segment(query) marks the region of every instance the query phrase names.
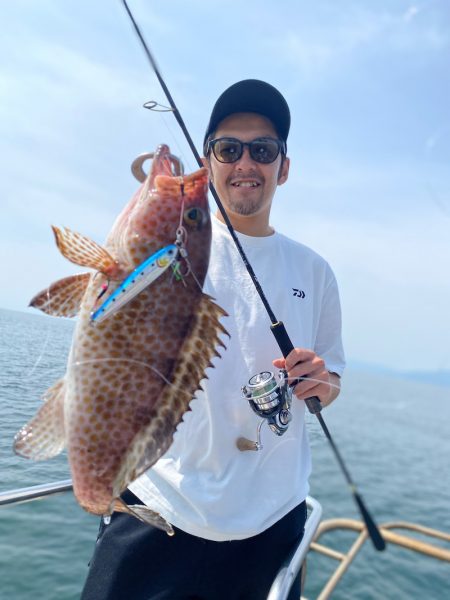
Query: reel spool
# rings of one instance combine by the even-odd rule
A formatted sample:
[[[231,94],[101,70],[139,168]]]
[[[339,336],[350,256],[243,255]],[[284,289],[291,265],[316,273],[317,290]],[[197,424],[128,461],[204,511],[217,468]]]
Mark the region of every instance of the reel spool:
[[[262,448],[261,437],[261,429],[264,422],[267,422],[272,432],[279,436],[283,435],[287,431],[289,424],[292,419],[292,414],[290,410],[292,399],[292,391],[288,384],[286,370],[280,370],[278,377],[279,381],[277,381],[273,372],[265,371],[257,374],[250,378],[247,384],[242,387],[242,395],[248,402],[253,411],[262,419],[259,423],[257,429],[257,441],[252,441],[242,437],[238,438],[237,442],[237,446],[241,451],[252,450],[259,450]]]

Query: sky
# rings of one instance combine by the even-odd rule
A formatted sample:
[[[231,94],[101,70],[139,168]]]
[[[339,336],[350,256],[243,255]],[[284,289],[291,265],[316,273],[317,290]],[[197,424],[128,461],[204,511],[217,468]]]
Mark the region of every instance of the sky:
[[[129,0],[130,6],[157,61],[178,108],[199,150],[212,104],[226,87],[243,78],[260,78],[273,84],[284,94],[291,108],[292,124],[288,145],[291,167],[289,181],[277,190],[271,219],[275,229],[315,249],[331,264],[339,283],[343,313],[343,338],[348,359],[398,370],[450,369],[450,165],[450,2],[446,0],[413,1],[407,0],[290,0],[274,2],[251,0],[237,4],[202,0]],[[154,150],[159,143],[167,143],[189,171],[197,168],[173,115],[148,111],[142,107],[147,100],[168,104],[137,39],[120,0],[19,0],[1,3],[2,31],[0,38],[0,252],[3,280],[0,290],[0,307],[25,311],[31,297],[54,280],[81,270],[64,259],[56,249],[50,225],[66,226],[102,243],[116,216],[138,187],[129,169],[136,155]]]

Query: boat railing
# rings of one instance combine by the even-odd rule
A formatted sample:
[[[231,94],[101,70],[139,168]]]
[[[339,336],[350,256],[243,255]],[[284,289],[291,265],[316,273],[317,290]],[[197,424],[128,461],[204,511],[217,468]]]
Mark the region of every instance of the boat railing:
[[[308,514],[303,537],[297,548],[293,552],[285,561],[281,567],[271,587],[267,600],[284,600],[288,597],[290,589],[304,562],[319,525],[322,514],[322,508],[319,502],[314,498],[309,495],[306,499]]]
[[[304,562],[309,551],[317,552],[337,561],[339,564],[315,600],[328,600],[342,577],[368,538],[367,530],[361,521],[350,519],[331,519],[320,522],[322,515],[322,507],[316,499],[307,496],[308,516],[305,527],[305,533],[300,543],[282,565],[271,587],[267,600],[286,600],[293,582]],[[434,529],[411,523],[399,521],[386,523],[379,526],[383,537],[388,544],[393,544],[450,563],[450,549],[400,533],[392,530],[408,531],[426,536],[432,540],[439,540],[450,544],[450,534]],[[72,491],[72,483],[69,479],[47,484],[38,485],[0,493],[0,506],[9,506]],[[347,552],[340,552],[318,541],[324,534],[338,530],[348,530],[356,533],[356,538]],[[307,600],[303,595],[301,600]]]
[[[319,553],[335,560],[339,563],[334,572],[328,580],[315,600],[326,600],[330,598],[337,585],[368,538],[367,530],[361,521],[350,519],[337,518],[323,521],[319,526],[313,541],[310,546],[310,551]],[[450,543],[450,534],[437,530],[412,523],[400,521],[386,523],[379,526],[381,533],[387,544],[392,544],[450,563],[450,549],[417,539],[391,530],[405,530],[420,534],[433,540],[439,540]],[[339,552],[317,541],[325,534],[337,530],[347,530],[354,531],[357,535],[355,540],[350,547],[347,552]],[[308,600],[303,595],[301,600]]]
[[[308,496],[306,500],[308,511],[308,517],[306,522],[304,535],[299,545],[288,559],[284,562],[277,575],[271,587],[267,600],[285,600],[289,593],[292,584],[302,565],[319,525],[322,513],[322,508],[319,502],[313,498]],[[0,507],[4,506],[8,506],[40,499],[62,493],[73,491],[72,480],[66,480],[23,488],[0,493]]]
[[[51,483],[32,486],[4,492],[0,492],[0,506],[7,506],[31,501],[44,498],[44,497],[71,491],[73,490],[72,481],[70,479]]]

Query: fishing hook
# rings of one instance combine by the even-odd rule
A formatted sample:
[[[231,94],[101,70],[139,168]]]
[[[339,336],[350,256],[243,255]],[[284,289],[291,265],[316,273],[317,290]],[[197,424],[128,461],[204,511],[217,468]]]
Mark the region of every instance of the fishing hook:
[[[267,312],[271,322],[270,328],[285,359],[294,348],[283,323],[277,319],[268,302],[250,263],[237,237],[230,220],[211,181],[209,187],[213,197],[259,296]],[[360,496],[340,453],[321,415],[322,406],[318,397],[311,397],[304,401],[310,412],[316,416],[324,433],[330,444],[367,528],[368,533],[376,549],[380,551],[384,550],[386,546],[384,539]],[[147,57],[172,109],[174,115],[199,166],[203,168],[203,163],[176,105],[142,34],[129,8],[126,0],[121,0]]]

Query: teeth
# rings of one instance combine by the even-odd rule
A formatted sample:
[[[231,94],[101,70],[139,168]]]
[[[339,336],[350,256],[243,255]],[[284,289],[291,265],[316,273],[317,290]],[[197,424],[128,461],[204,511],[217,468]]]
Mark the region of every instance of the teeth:
[[[233,184],[233,185],[237,187],[257,187],[258,184],[255,182],[237,182]]]

